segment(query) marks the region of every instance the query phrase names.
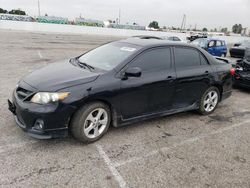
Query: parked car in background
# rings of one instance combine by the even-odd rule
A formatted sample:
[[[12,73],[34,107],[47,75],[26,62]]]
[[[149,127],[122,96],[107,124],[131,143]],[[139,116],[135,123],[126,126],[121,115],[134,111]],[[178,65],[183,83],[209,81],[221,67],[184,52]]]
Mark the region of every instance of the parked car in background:
[[[226,57],[227,53],[227,46],[225,41],[224,40],[214,39],[204,38],[200,38],[195,40],[194,41],[190,43],[197,46],[198,46],[204,49],[209,53],[214,56],[217,56],[222,57],[220,56]]]
[[[162,39],[165,40],[173,41],[178,42],[183,42],[183,40],[176,36],[163,36]]]
[[[250,89],[250,48],[246,48],[245,53],[244,59],[243,60],[239,60],[237,64],[236,65],[236,69],[235,74],[233,78],[234,82],[234,85],[237,86],[248,88]]]
[[[191,42],[197,39],[202,38],[207,38],[207,34],[205,33],[198,33],[196,34],[192,34],[188,37],[186,39]]]
[[[70,130],[75,138],[83,142],[92,142],[101,138],[107,131],[110,125],[116,127],[143,120],[191,110],[197,110],[203,115],[211,114],[216,108],[219,102],[227,98],[231,95],[232,78],[230,65],[213,57],[204,50],[189,44],[173,42],[156,39],[146,39],[142,37],[133,37],[128,39],[109,43],[101,46],[72,59],[55,63],[29,74],[20,80],[13,93],[12,100],[8,100],[9,108],[15,118],[16,123],[31,136],[41,139],[45,139],[66,136]]]
[[[235,43],[233,47],[231,47],[229,51],[230,51],[230,56],[233,57],[238,58],[242,58],[244,57],[246,48],[250,48],[250,40],[245,40],[239,43]]]

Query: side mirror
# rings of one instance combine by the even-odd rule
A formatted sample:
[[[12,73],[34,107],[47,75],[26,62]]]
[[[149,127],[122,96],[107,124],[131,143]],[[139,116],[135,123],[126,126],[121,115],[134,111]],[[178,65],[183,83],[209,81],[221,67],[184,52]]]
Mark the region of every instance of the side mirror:
[[[141,75],[141,68],[137,67],[129,67],[125,72],[124,76],[127,77],[140,77]]]

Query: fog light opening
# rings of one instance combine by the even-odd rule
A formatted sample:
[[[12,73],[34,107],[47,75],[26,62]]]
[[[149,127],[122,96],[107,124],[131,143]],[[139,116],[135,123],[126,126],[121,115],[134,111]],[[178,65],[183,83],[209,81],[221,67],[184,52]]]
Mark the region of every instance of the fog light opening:
[[[40,119],[36,120],[36,121],[34,125],[34,129],[39,130],[43,130],[44,126],[44,121]]]

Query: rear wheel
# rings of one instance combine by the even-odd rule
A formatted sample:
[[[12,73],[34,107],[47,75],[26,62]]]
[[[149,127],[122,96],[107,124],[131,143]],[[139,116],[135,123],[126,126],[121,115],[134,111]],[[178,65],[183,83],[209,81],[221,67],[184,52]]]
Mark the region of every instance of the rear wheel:
[[[84,106],[74,115],[71,125],[71,131],[74,137],[79,140],[86,143],[93,142],[101,138],[107,131],[109,127],[111,121],[111,117],[110,110],[108,106],[102,103],[97,102],[95,103],[91,103]]]
[[[220,99],[220,93],[217,87],[212,87],[207,90],[206,91],[203,95],[200,101],[199,111],[200,113],[205,115],[210,114],[216,109]]]

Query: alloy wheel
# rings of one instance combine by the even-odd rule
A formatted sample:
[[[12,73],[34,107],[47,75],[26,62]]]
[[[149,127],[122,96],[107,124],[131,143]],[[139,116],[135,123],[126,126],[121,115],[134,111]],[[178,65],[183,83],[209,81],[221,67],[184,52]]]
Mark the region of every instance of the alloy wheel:
[[[219,97],[217,92],[215,91],[209,91],[206,96],[203,103],[204,108],[206,112],[210,112],[214,110],[218,102]]]
[[[92,138],[96,138],[103,133],[108,123],[108,115],[106,110],[102,108],[98,108],[90,112],[86,119],[84,123],[84,130],[83,130],[85,135],[89,138],[94,139]]]

